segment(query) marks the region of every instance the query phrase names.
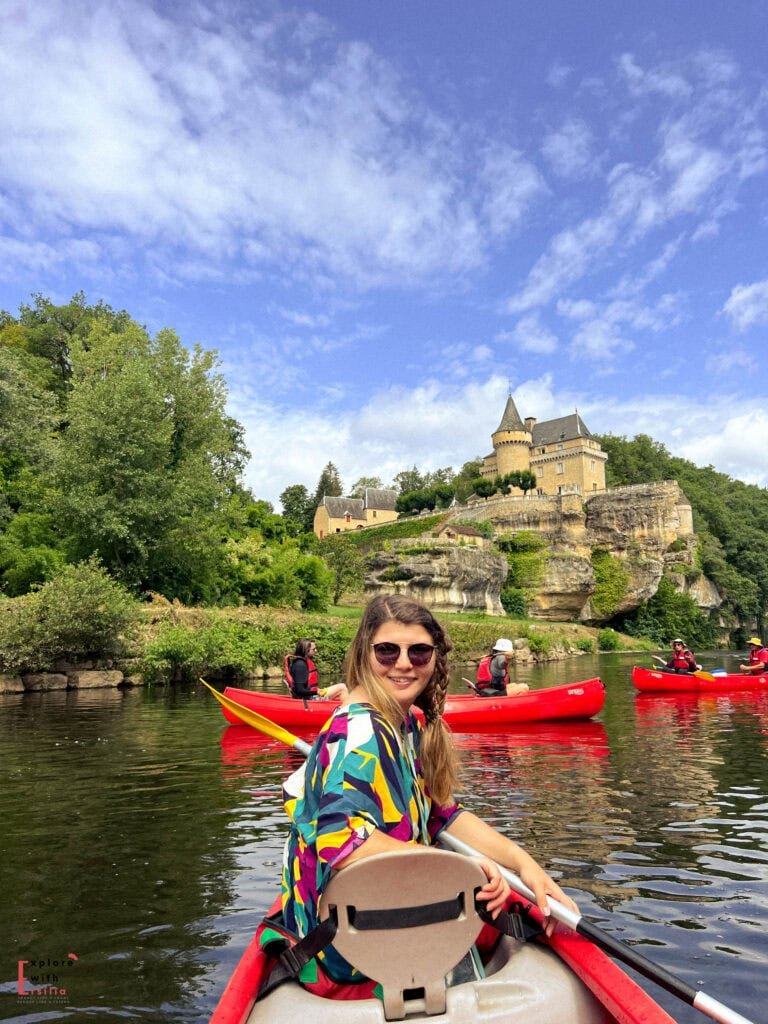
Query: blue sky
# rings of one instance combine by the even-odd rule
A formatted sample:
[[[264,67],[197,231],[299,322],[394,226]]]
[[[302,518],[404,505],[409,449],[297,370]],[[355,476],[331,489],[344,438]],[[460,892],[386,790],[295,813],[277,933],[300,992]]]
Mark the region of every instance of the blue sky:
[[[62,302],[78,290],[128,312],[153,330],[173,326],[186,344],[218,349],[230,391],[230,411],[244,424],[252,457],[246,478],[257,496],[276,503],[284,487],[302,482],[312,491],[326,461],[335,462],[347,487],[364,474],[389,482],[400,469],[454,467],[488,451],[510,387],[522,415],[546,419],[578,409],[593,432],[648,433],[680,455],[765,487],[768,481],[768,4],[738,0],[647,0],[643,4],[541,0],[342,0],[289,3],[6,1],[0,11],[0,307],[15,312],[35,291]]]

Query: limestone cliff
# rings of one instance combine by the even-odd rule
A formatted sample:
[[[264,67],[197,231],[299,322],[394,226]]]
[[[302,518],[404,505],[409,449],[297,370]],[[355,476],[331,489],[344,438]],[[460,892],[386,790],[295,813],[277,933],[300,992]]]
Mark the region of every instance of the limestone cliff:
[[[500,600],[500,591],[508,571],[506,558],[484,549],[472,546],[462,546],[436,541],[432,544],[414,545],[413,541],[394,541],[390,550],[378,552],[368,560],[365,590],[370,595],[377,593],[404,593],[440,610],[478,610],[497,615],[504,613]]]
[[[703,609],[719,608],[721,600],[714,585],[697,571],[694,564],[695,541],[690,504],[676,482],[668,482],[619,488],[582,497],[576,494],[480,499],[451,511],[451,520],[490,521],[496,537],[513,536],[527,530],[542,538],[546,551],[541,575],[529,595],[529,613],[535,617],[554,620],[606,621],[619,613],[631,610],[652,597],[665,573],[680,591],[688,592]],[[388,552],[379,553],[370,564],[366,591],[404,591],[435,607],[447,609],[477,609],[500,614],[500,592],[507,574],[506,558],[481,549],[420,539],[419,547],[411,541],[396,542]]]

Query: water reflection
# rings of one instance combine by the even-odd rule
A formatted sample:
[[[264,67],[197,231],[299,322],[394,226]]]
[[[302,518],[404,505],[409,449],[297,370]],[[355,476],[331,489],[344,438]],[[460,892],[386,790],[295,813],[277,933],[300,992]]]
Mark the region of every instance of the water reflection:
[[[280,801],[282,781],[302,760],[299,755],[245,727],[227,726],[212,699],[200,689],[31,694],[6,697],[0,703],[0,757],[7,784],[0,789],[0,872],[4,926],[0,933],[0,1015],[3,1019],[102,1020],[114,1016],[163,1024],[205,1021],[254,926],[276,891],[286,824]],[[461,799],[559,873],[583,909],[606,929],[649,949],[652,958],[751,1018],[768,1002],[768,885],[768,694],[636,696],[630,681],[631,657],[613,655],[527,668],[525,677],[534,688],[602,675],[607,687],[606,704],[597,721],[520,726],[500,732],[456,737],[463,759]],[[17,959],[71,951],[79,956],[67,1006],[24,1009],[15,995]],[[699,1015],[666,996],[660,998],[676,1019],[691,1024]],[[464,693],[459,674],[452,687]]]

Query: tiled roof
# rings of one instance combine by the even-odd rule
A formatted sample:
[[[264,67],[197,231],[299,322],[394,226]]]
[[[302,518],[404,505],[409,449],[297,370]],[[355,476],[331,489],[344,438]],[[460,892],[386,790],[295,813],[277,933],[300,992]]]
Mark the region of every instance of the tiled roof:
[[[368,509],[374,509],[384,511],[395,511],[395,507],[398,494],[397,490],[389,489],[366,488],[364,494],[364,507]]]
[[[337,519],[345,518],[348,513],[352,519],[366,521],[363,499],[331,496],[324,496],[321,503],[327,510],[329,517]]]
[[[567,416],[547,421],[543,421],[534,425],[532,434],[534,445],[541,445],[550,444],[560,441],[572,440],[578,437],[592,438],[592,435],[577,412]]]
[[[444,533],[449,532],[464,536],[479,537],[483,537],[483,533],[472,527],[449,523],[443,526],[438,532],[438,536]]]

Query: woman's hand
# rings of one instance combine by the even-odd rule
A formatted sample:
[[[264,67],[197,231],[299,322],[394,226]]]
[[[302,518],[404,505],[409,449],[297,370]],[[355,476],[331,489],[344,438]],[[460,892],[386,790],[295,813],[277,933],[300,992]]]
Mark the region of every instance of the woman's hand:
[[[480,860],[479,863],[489,881],[478,891],[477,899],[486,902],[486,908],[494,920],[503,908],[510,892],[510,886],[500,873],[497,865],[493,861]]]
[[[576,914],[581,914],[577,905],[544,870],[533,860],[520,871],[520,877],[535,894],[536,903],[545,918],[545,933],[548,937],[554,932],[557,922],[551,915],[547,897],[551,897]]]

